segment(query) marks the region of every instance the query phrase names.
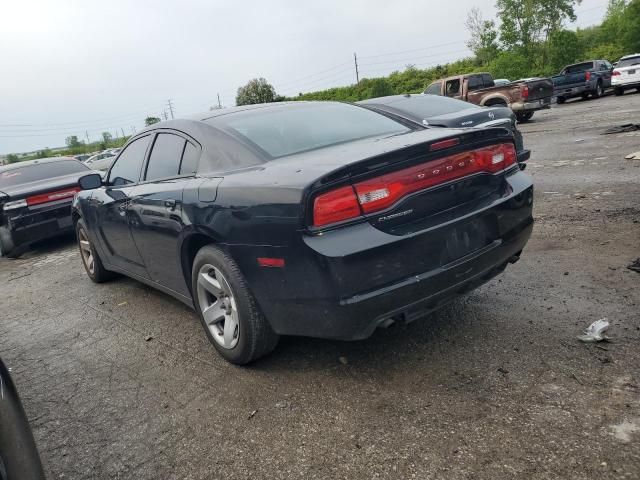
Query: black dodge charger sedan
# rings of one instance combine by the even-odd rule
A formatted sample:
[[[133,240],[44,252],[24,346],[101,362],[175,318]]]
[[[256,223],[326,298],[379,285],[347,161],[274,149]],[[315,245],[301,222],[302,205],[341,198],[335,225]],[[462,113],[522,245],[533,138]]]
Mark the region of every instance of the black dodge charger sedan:
[[[280,334],[351,340],[367,338],[376,327],[413,320],[490,279],[519,257],[531,233],[533,189],[530,177],[519,168],[512,132],[502,128],[456,130],[424,127],[397,121],[359,106],[329,102],[293,102],[229,108],[192,118],[158,123],[135,135],[119,155],[103,180],[97,173],[83,177],[72,207],[84,267],[92,280],[101,283],[117,271],[172,295],[197,310],[208,337],[222,356],[232,363],[244,364],[273,350]]]
[[[71,157],[57,157],[21,162],[0,167],[0,255],[16,257],[23,253],[32,243],[65,233],[74,231],[71,219],[71,205],[73,197],[78,190],[78,179],[92,171],[87,167]]]
[[[472,104],[456,99],[437,95],[421,94],[406,94],[374,98],[357,102],[358,104],[402,121],[409,121],[424,126],[452,128],[474,128],[501,127],[509,129],[513,134],[518,157],[518,162],[523,163],[530,158],[530,151],[524,148],[522,135],[517,126],[517,119],[515,114],[511,109],[499,106],[493,107],[485,107]]]

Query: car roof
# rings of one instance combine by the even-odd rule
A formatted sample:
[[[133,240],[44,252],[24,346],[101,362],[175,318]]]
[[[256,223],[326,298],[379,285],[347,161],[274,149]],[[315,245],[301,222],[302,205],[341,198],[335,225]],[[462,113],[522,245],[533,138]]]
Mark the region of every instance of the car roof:
[[[632,54],[621,57],[620,60],[627,59],[627,58],[631,58],[635,57],[640,56],[640,53],[634,53],[636,54]]]
[[[0,172],[9,171],[14,169],[37,165],[42,164],[53,163],[61,161],[67,161],[69,160],[78,162],[74,157],[65,157],[53,157],[43,158],[26,161],[22,161],[2,166],[0,166]]]

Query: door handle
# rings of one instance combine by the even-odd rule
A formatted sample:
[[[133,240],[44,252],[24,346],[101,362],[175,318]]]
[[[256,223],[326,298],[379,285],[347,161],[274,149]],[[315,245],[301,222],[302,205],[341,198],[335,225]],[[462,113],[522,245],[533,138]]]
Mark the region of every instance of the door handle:
[[[164,206],[169,209],[172,210],[174,210],[176,206],[176,200],[172,199],[168,199],[164,201]]]

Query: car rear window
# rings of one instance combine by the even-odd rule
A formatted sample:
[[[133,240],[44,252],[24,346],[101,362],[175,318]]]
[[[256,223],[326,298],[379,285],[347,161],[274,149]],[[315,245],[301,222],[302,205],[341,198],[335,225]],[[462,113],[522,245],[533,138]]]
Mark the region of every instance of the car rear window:
[[[243,138],[256,145],[271,157],[275,158],[370,137],[391,135],[409,131],[405,126],[384,116],[366,109],[352,105],[335,103],[321,103],[306,104],[286,105],[252,109],[219,116],[206,121]]]
[[[626,67],[636,65],[640,65],[640,56],[636,56],[628,58],[622,59],[618,62],[618,63],[616,67]]]
[[[0,188],[18,185],[43,180],[85,171],[89,170],[89,168],[75,160],[65,160],[59,161],[34,164],[27,165],[23,167],[12,168],[4,171],[0,171]]]
[[[446,97],[428,95],[420,96],[416,95],[409,98],[404,98],[390,104],[389,106],[401,111],[408,113],[413,116],[422,119],[426,119],[431,117],[443,115],[469,109],[480,109],[481,107],[459,100]]]
[[[566,74],[571,74],[584,72],[593,68],[594,67],[593,62],[586,62],[584,63],[568,66],[565,71]]]

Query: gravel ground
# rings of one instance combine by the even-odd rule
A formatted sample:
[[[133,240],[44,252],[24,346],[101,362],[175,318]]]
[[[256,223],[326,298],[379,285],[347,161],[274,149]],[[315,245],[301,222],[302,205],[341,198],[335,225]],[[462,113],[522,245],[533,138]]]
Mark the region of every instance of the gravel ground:
[[[208,342],[195,315],[183,305],[130,279],[119,279],[104,285],[94,285],[86,278],[73,242],[69,239],[43,245],[16,261],[0,260],[0,282],[4,286],[0,315],[0,355],[11,368],[30,421],[49,478],[209,479],[283,478],[556,479],[640,479],[640,275],[625,267],[640,254],[640,161],[624,160],[625,155],[640,149],[640,132],[601,136],[604,127],[640,120],[640,93],[597,100],[575,101],[536,114],[532,122],[522,126],[527,146],[533,151],[528,170],[536,182],[535,230],[520,262],[470,296],[419,322],[378,331],[367,341],[350,343],[284,337],[275,353],[245,369],[222,362]],[[575,339],[588,324],[604,316],[611,322],[609,343],[582,344]]]

